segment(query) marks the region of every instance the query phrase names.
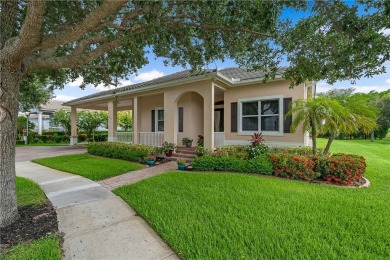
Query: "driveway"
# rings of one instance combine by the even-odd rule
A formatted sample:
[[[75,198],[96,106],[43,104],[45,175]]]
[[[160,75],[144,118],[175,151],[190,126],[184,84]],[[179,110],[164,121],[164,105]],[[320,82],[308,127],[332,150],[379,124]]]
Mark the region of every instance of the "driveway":
[[[83,146],[73,145],[66,145],[62,146],[28,146],[16,147],[16,155],[15,160],[16,162],[29,161],[40,158],[71,154],[79,154],[86,153],[87,149]]]

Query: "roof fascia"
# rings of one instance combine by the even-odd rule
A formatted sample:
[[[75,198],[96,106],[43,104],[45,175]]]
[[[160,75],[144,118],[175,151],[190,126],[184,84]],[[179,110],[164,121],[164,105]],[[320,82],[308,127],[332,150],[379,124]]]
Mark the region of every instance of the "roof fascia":
[[[114,94],[109,94],[101,96],[81,100],[74,102],[71,101],[66,103],[65,102],[66,106],[73,106],[78,104],[82,104],[86,102],[97,101],[106,99],[112,97],[115,95],[121,96],[129,94],[135,94],[144,92],[150,90],[163,89],[161,88],[171,87],[179,85],[184,84],[201,81],[203,80],[215,78],[217,73],[213,72],[205,75],[198,75],[200,76],[186,78],[173,81],[170,81],[162,83],[156,85],[152,85],[142,88],[129,90]]]

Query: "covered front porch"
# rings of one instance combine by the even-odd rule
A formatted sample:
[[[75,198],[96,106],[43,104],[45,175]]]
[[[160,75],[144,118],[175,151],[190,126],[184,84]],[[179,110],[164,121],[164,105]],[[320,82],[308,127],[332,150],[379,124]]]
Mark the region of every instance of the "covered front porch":
[[[214,150],[215,147],[224,145],[225,141],[224,126],[224,88],[215,84],[210,80],[205,80],[195,83],[176,86],[159,90],[144,91],[139,93],[118,95],[114,95],[97,100],[87,100],[71,105],[71,144],[77,144],[77,110],[82,109],[103,110],[108,112],[108,141],[113,142],[119,142],[157,146],[161,146],[164,141],[182,146],[182,138],[193,139],[193,145],[195,147],[199,136],[203,136],[204,140],[204,147],[209,150]],[[120,111],[131,111],[133,125],[131,131],[122,132],[118,126],[117,113]]]

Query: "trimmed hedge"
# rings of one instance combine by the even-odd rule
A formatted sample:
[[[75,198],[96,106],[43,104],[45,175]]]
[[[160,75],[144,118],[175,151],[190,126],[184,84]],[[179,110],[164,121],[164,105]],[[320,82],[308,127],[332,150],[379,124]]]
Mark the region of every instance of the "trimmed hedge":
[[[88,145],[88,153],[94,155],[125,160],[136,162],[145,163],[145,157],[156,153],[156,148],[151,146],[143,145],[125,144],[121,143],[109,142],[101,142],[99,143],[92,143]]]
[[[192,164],[193,169],[197,171],[220,171],[243,172],[251,173],[272,174],[273,166],[269,159],[265,156],[259,156],[255,158],[247,160],[244,160],[233,157],[223,156],[215,156],[208,155],[204,156],[195,158]]]
[[[193,169],[197,171],[216,171],[239,172],[267,174],[285,178],[307,180],[305,181],[323,180],[332,183],[348,185],[360,184],[366,168],[365,160],[363,157],[349,154],[337,154],[325,157],[321,156],[310,156],[294,154],[282,153],[263,155],[258,156],[252,159],[242,159],[231,156],[217,156],[215,152],[214,154],[195,158],[192,164]]]
[[[278,154],[279,153],[283,153],[301,155],[311,156],[313,155],[311,147],[270,147],[270,148],[269,152],[272,153]],[[318,148],[317,150],[317,154],[322,154],[324,149],[322,148]]]

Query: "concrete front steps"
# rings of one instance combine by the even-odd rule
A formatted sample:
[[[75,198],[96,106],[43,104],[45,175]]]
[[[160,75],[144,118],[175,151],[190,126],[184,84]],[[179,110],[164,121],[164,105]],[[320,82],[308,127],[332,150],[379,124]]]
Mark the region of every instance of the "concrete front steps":
[[[176,151],[175,152],[171,157],[166,157],[167,160],[172,161],[176,161],[180,159],[185,161],[187,163],[191,163],[196,156],[195,153],[196,147],[186,148],[188,147],[177,147]]]

